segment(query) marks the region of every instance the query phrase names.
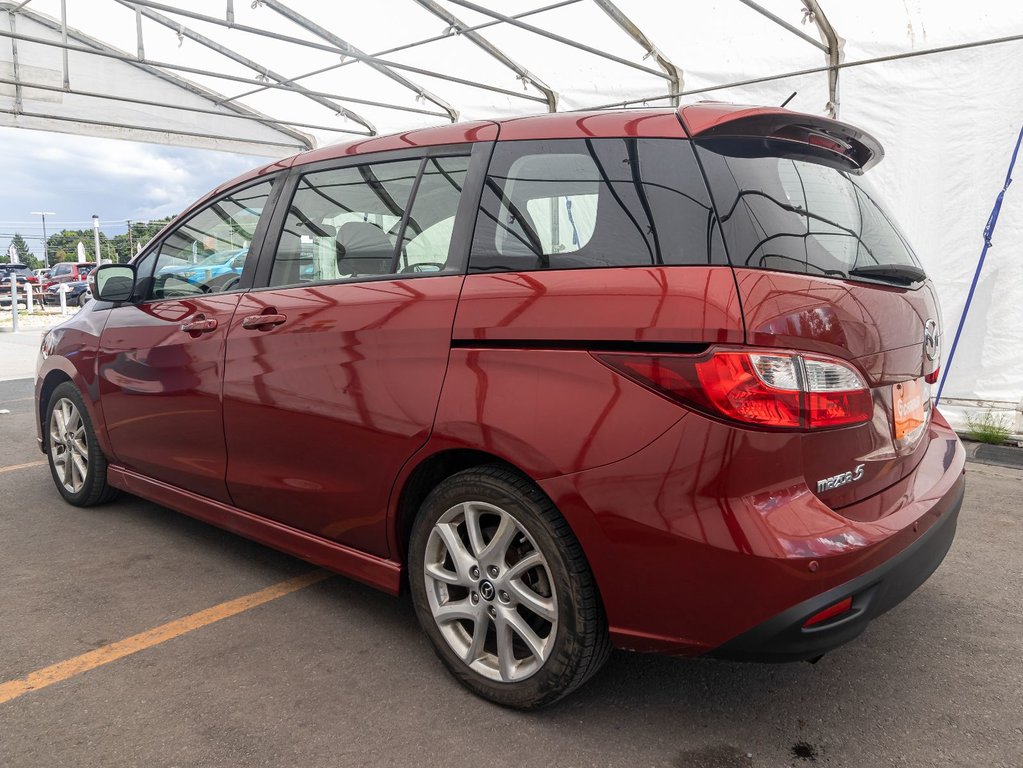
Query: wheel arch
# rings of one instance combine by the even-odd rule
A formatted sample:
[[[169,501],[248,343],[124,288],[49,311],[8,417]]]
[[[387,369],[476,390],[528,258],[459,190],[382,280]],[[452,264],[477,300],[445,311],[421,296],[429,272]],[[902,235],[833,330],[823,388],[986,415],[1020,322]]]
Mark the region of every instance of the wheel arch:
[[[112,456],[100,403],[93,399],[93,391],[76,367],[64,357],[51,356],[45,360],[37,376],[36,385],[36,414],[37,434],[41,451],[46,454],[48,450],[47,439],[46,414],[50,398],[54,390],[62,383],[69,382],[76,387],[81,396],[96,434],[99,445],[107,457]]]
[[[412,525],[420,507],[431,491],[447,478],[461,471],[479,466],[498,464],[534,481],[527,473],[507,460],[489,452],[467,448],[447,448],[422,457],[417,463],[411,463],[396,484],[395,499],[391,529],[392,545],[392,557],[404,565],[407,561],[407,555]]]
[[[46,427],[46,415],[50,399],[55,389],[61,384],[67,382],[74,384],[73,378],[61,369],[53,369],[47,373],[38,386],[38,396],[36,400],[37,412],[37,422],[40,438],[40,446],[43,453],[48,453],[48,431]]]

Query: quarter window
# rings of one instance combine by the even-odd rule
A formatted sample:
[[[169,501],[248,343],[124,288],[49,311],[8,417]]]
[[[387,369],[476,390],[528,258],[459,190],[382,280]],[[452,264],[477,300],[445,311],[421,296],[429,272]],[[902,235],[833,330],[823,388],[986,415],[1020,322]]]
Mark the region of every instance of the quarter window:
[[[470,272],[512,271],[680,264],[726,264],[719,242],[713,210],[690,143],[677,139],[612,139],[531,141],[498,143],[489,170],[475,232],[470,263]]]

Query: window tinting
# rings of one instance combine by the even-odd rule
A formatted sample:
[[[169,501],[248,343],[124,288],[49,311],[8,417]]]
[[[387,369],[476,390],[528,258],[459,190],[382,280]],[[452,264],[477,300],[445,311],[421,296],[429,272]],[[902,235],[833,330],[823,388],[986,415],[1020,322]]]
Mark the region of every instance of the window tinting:
[[[355,166],[307,174],[300,179],[286,219],[270,277],[270,286],[294,285],[308,282],[359,279],[400,274],[448,271],[448,246],[468,158],[419,159]],[[423,174],[413,206],[409,211],[409,201],[422,166]]]
[[[421,179],[419,183],[405,229],[396,272],[403,274],[450,272],[461,272],[465,266],[453,254],[449,256],[449,248],[456,214],[469,162],[469,157],[438,157],[426,159]]]
[[[845,278],[854,268],[875,265],[919,266],[910,246],[882,205],[876,193],[862,176],[810,161],[777,156],[763,142],[707,141],[698,147],[720,213],[723,231],[733,265]]]
[[[138,285],[137,296],[155,299],[177,298],[231,290],[236,287],[250,254],[250,244],[259,219],[270,194],[272,181],[266,181],[229,194],[212,203],[191,217],[165,237],[158,251],[148,255],[137,264]]]
[[[715,235],[716,225],[707,192],[689,141],[666,139],[594,139],[506,142],[497,144],[488,174],[474,237],[469,271],[478,272],[658,265],[726,263]]]

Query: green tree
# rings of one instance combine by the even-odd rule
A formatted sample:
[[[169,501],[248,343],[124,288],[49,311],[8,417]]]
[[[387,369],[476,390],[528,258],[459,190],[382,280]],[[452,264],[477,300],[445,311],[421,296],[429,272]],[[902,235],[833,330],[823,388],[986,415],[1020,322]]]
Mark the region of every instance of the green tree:
[[[20,233],[15,233],[11,241],[18,256],[20,263],[27,265],[34,270],[42,267],[42,263],[33,255],[26,242]]]
[[[100,231],[100,252],[103,258],[126,264],[135,254],[136,248],[140,243],[143,247],[174,217],[167,217],[148,221],[131,222],[130,232],[115,235],[109,238],[104,232]],[[53,256],[53,263],[64,261],[73,262],[78,261],[77,246],[80,241],[84,247],[86,260],[95,262],[94,247],[94,234],[92,229],[74,230],[65,229],[48,237],[49,251]]]
[[[80,241],[84,247],[86,261],[95,261],[94,244],[94,237],[92,229],[74,230],[65,229],[48,237],[49,251],[56,254],[54,262],[67,261],[73,262],[78,261],[77,246]],[[100,253],[106,255],[107,251],[107,236],[100,231]]]
[[[125,263],[135,256],[137,246],[143,247],[174,217],[167,217],[149,221],[131,222],[130,231],[123,234],[115,235],[111,240],[117,253],[118,262]]]

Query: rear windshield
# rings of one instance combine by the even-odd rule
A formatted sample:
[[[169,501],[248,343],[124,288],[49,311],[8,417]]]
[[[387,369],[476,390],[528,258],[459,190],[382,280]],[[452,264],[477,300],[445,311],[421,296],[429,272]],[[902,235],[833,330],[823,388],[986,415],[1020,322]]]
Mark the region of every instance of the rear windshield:
[[[722,229],[733,266],[848,278],[850,270],[879,265],[920,266],[909,244],[871,186],[863,177],[815,162],[772,154],[769,141],[712,140],[701,142],[698,148],[720,216]]]

